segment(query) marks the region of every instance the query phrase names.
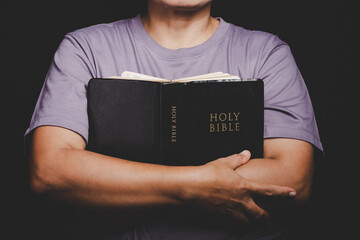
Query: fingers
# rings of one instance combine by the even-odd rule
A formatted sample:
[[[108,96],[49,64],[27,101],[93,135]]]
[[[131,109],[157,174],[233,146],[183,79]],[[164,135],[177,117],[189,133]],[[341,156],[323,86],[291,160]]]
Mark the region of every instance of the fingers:
[[[296,191],[292,188],[284,186],[270,185],[251,182],[249,187],[251,191],[257,194],[266,196],[270,196],[289,197],[293,197],[296,195]]]
[[[229,214],[233,217],[234,217],[244,223],[248,223],[252,220],[256,220],[257,221],[266,219],[269,217],[269,213],[260,207],[251,199],[244,205],[242,204],[237,207],[227,208],[223,213]]]
[[[219,159],[232,169],[235,169],[244,164],[250,159],[251,155],[251,153],[247,150],[245,150],[238,154],[234,154],[225,158]]]
[[[246,214],[242,211],[237,211],[234,209],[229,209],[228,212],[230,215],[236,219],[240,220],[243,223],[249,223],[249,219]]]
[[[248,202],[248,209],[247,209],[249,214],[252,219],[257,219],[255,220],[267,218],[269,217],[269,213],[260,207],[252,200]]]

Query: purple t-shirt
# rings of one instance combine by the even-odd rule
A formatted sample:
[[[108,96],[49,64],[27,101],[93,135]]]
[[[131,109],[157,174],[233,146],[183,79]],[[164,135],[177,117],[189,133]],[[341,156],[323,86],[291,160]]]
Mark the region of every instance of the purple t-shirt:
[[[88,81],[92,78],[119,75],[126,70],[142,73],[162,78],[173,79],[219,71],[226,72],[244,78],[261,78],[264,82],[264,138],[271,138],[278,137],[299,139],[309,142],[322,151],[322,148],[311,102],[306,86],[296,64],[288,45],[274,35],[258,31],[250,31],[226,22],[219,17],[220,24],[217,30],[206,42],[191,48],[183,48],[175,50],[164,48],[152,39],[143,26],[140,16],[130,19],[117,21],[113,23],[96,25],[75,31],[66,35],[55,54],[40,95],[29,127],[26,131],[26,135],[39,126],[48,125],[58,126],[70,129],[79,134],[87,141],[88,137],[87,90]]]

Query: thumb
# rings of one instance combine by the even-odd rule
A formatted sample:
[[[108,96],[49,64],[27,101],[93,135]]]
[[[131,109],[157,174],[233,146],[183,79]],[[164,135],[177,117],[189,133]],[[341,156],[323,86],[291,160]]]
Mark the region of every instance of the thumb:
[[[247,163],[251,156],[251,153],[247,150],[245,150],[238,154],[234,154],[230,156],[223,159],[226,165],[233,169],[235,169],[246,163]]]

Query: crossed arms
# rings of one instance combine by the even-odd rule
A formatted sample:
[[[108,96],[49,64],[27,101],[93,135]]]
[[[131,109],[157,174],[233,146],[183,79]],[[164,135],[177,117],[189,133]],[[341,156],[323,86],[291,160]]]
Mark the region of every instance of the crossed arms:
[[[38,128],[34,131],[30,156],[31,164],[31,186],[33,191],[66,201],[83,205],[120,208],[162,205],[195,204],[209,207],[216,211],[231,215],[243,222],[247,222],[268,216],[269,212],[266,207],[259,206],[254,199],[255,195],[259,196],[289,198],[296,204],[301,204],[309,198],[312,183],[313,167],[313,148],[311,144],[300,140],[280,138],[268,139],[264,140],[264,159],[250,159],[250,153],[247,151],[224,158],[220,158],[202,166],[190,166],[178,167],[141,163],[110,157],[85,150],[86,143],[81,136],[74,132],[60,127],[44,126]]]

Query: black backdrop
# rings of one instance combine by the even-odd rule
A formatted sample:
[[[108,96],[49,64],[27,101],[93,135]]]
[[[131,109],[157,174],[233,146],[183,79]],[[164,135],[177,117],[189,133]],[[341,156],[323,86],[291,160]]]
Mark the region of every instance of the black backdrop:
[[[325,152],[326,158],[320,169],[313,199],[304,212],[301,223],[304,228],[303,235],[311,232],[316,238],[321,237],[347,234],[355,224],[350,216],[357,216],[355,194],[357,190],[353,183],[359,182],[356,172],[357,157],[356,153],[357,138],[358,100],[355,90],[360,86],[357,82],[354,47],[356,32],[360,27],[355,25],[356,8],[345,1],[337,0],[295,1],[278,0],[268,1],[255,0],[251,1],[219,0],[214,3],[213,16],[222,16],[225,20],[249,29],[256,29],[274,33],[289,44],[308,87],[312,99]],[[28,188],[27,169],[23,148],[23,135],[27,127],[45,76],[55,51],[65,33],[94,24],[113,21],[134,16],[140,10],[138,1],[103,0],[55,1],[36,0],[38,1],[14,0],[0,3],[1,29],[1,105],[4,110],[1,119],[1,133],[3,141],[1,153],[2,185],[2,206],[9,214],[3,214],[12,234],[24,234],[30,237],[53,221],[39,203],[35,201]]]

